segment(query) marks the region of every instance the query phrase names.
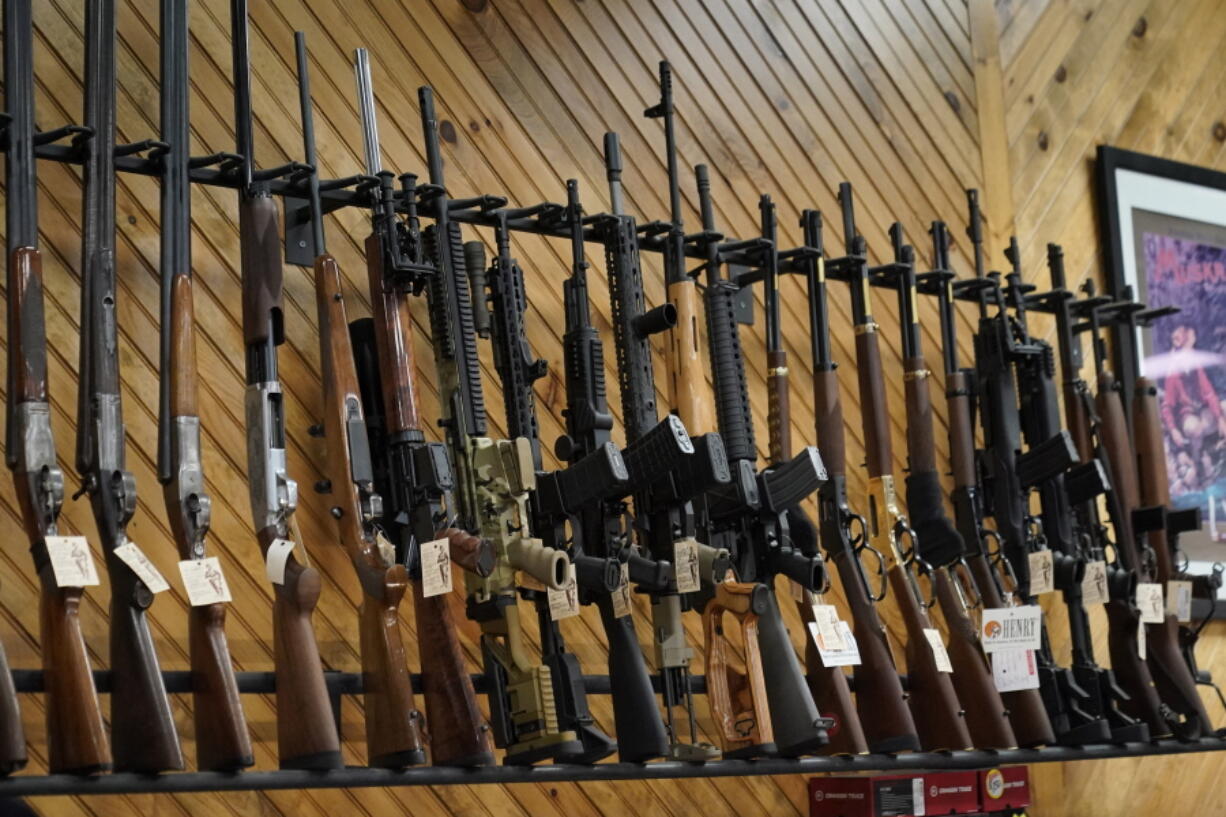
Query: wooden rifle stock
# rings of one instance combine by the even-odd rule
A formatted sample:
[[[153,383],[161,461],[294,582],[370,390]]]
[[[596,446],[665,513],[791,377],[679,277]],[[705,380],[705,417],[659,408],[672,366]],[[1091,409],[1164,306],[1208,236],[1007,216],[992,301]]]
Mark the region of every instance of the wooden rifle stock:
[[[758,618],[767,605],[762,595],[771,592],[765,585],[750,583],[720,583],[715,586],[714,596],[702,611],[707,648],[714,653],[707,656],[708,699],[721,740],[724,756],[729,758],[748,757],[774,753],[773,734],[758,641]],[[745,672],[737,672],[728,662],[729,643],[723,632],[725,615],[731,615],[742,632]]]
[[[688,277],[682,281],[668,283],[667,297],[676,310],[676,324],[667,332],[666,362],[670,380],[670,400],[672,407],[692,433],[701,433],[714,427],[713,405],[705,388],[700,387],[706,380],[699,347],[699,298],[694,281]]]

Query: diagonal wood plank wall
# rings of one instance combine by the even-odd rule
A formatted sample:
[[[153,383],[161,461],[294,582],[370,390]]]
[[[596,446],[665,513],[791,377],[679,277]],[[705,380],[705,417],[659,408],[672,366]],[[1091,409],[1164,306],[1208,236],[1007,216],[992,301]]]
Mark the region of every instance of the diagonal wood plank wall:
[[[939,217],[951,223],[957,269],[968,272],[963,188],[984,186],[994,241],[1015,227],[1035,278],[1046,240],[1063,242],[1072,281],[1100,275],[1089,160],[1100,141],[1222,168],[1226,88],[1214,67],[1226,30],[1222,0],[970,0],[691,0],[356,0],[346,3],[281,0],[251,5],[258,163],[265,167],[301,157],[292,50],[292,30],[304,29],[310,43],[320,158],[325,176],[349,175],[361,168],[360,136],[350,63],[355,46],[372,49],[384,163],[402,172],[424,167],[414,89],[427,82],[436,89],[452,194],[503,193],[518,205],[563,198],[565,178],[578,178],[588,211],[608,209],[600,146],[604,130],[622,133],[629,209],[646,220],[667,215],[662,129],[640,115],[656,98],[656,63],[666,57],[675,68],[685,221],[698,224],[692,165],[712,166],[717,221],[729,233],[747,237],[757,230],[757,195],[769,192],[779,205],[782,242],[799,244],[798,210],[812,205],[836,213],[835,187],[846,178],[856,185],[860,228],[877,260],[888,247],[887,228],[899,218],[926,260],[928,222]],[[754,815],[806,813],[804,779],[793,778],[565,785],[43,799],[36,807],[55,815],[236,814],[623,815]],[[234,594],[228,633],[239,670],[271,668],[270,595],[254,544],[246,503],[236,211],[233,193],[198,189],[193,213],[206,476],[215,503],[211,551],[221,556]],[[158,241],[155,181],[124,176],[118,192],[121,348],[130,463],[142,494],[131,534],[167,575],[178,575],[155,475]],[[292,474],[305,488],[299,518],[305,543],[325,580],[316,629],[327,666],[356,671],[356,585],[324,505],[305,489],[321,476],[323,444],[304,433],[319,413],[318,350],[310,273],[291,266],[286,275],[288,341],[282,352]],[[55,431],[70,487],[79,315],[80,174],[44,162],[40,181]],[[536,390],[544,440],[562,431],[560,282],[566,271],[567,246],[547,239],[517,235],[512,245],[528,276],[530,344],[551,366]],[[233,150],[227,2],[203,0],[192,4],[193,153]],[[82,0],[41,0],[35,8],[39,124],[49,129],[81,118]],[[1118,806],[1098,813],[1143,813],[1140,769],[1190,781],[1219,767],[1209,756],[1173,761],[1122,761],[1038,772],[1043,801],[1070,794],[1069,815],[1083,802]],[[153,136],[157,126],[157,18],[152,0],[119,3],[120,140]],[[24,547],[11,538],[4,550],[0,634],[14,667],[38,665],[37,588]],[[812,441],[806,310],[796,282],[785,283],[785,334],[793,370],[795,440]],[[352,313],[368,310],[360,249],[369,225],[364,212],[340,212],[329,221],[330,247],[346,272]],[[164,668],[186,667],[184,598],[178,588],[158,599],[151,614]],[[903,466],[902,390],[893,303],[880,301],[898,469]],[[605,649],[598,619],[590,611],[562,625],[569,645],[590,672],[604,672]],[[271,699],[246,697],[260,768],[275,768],[275,718]],[[766,442],[763,335],[760,323],[745,334],[760,447]],[[96,666],[106,654],[105,586],[89,591],[83,618]],[[851,463],[863,455],[854,368],[841,368]],[[849,365],[853,354],[846,294],[836,292],[832,306],[836,356]],[[362,763],[360,701],[345,702],[346,762]],[[41,700],[23,700],[35,771],[44,763]],[[593,251],[595,320],[611,343],[604,269]],[[93,537],[94,526],[83,503],[66,505],[64,527]],[[0,480],[0,510],[10,530],[18,530],[18,509],[8,480]],[[663,298],[662,269],[655,257],[646,264],[649,303]],[[192,755],[190,699],[175,697],[176,720]],[[940,347],[935,308],[921,310],[930,356]],[[1205,665],[1226,672],[1215,631],[1201,649]],[[437,394],[428,370],[422,376],[424,415],[437,417]],[[419,360],[428,361],[425,315],[417,312]],[[595,697],[592,708],[602,725],[612,723],[609,700]],[[465,648],[476,667],[476,627],[464,623]],[[482,349],[490,396],[497,395],[491,356]],[[970,316],[962,315],[961,342],[968,357]],[[938,451],[948,453],[943,419],[938,417]],[[853,498],[864,488],[861,471],[851,470]],[[994,59],[997,80],[985,86],[985,65]],[[502,409],[494,399],[492,420],[501,429]],[[1046,801],[1037,814],[1062,813]]]

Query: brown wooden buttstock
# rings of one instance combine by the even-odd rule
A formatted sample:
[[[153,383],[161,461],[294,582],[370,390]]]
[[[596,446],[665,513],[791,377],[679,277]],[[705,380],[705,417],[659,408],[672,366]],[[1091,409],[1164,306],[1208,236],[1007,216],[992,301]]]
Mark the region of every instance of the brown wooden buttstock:
[[[827,667],[822,663],[819,652],[812,638],[805,632],[805,663],[807,683],[820,713],[834,720],[834,724],[827,730],[828,742],[821,750],[824,754],[839,755],[856,755],[868,753],[869,749],[846,675],[840,667]],[[797,607],[802,621],[806,626],[814,620],[811,604],[798,600]]]
[[[837,372],[833,369],[814,372],[815,417],[818,445],[820,449],[823,461],[831,478],[845,474],[845,445],[843,417]]]
[[[861,331],[855,336],[857,368],[860,389],[861,409],[865,443],[866,462],[869,476],[874,477],[892,473],[892,454],[888,410],[885,388],[882,372],[878,333],[874,331]]]
[[[176,275],[173,279],[171,293],[170,338],[172,367],[162,375],[170,378],[170,410],[172,416],[195,416],[198,411],[198,384],[194,338],[193,299],[192,279],[186,275]]]
[[[82,588],[57,588],[49,562],[41,568],[40,623],[42,661],[46,687],[45,698],[49,772],[55,773],[87,774],[111,768],[110,749],[79,618],[80,601],[83,593]]]
[[[451,560],[457,565],[468,572],[481,577],[488,577],[492,572],[497,558],[494,545],[489,541],[457,528],[447,528],[435,534],[440,538],[445,537],[449,540],[449,552]]]
[[[254,761],[251,743],[232,665],[225,632],[226,604],[215,604],[189,608],[189,645],[191,660],[194,709],[193,715],[196,735],[197,766],[200,770],[231,771],[251,766]]]
[[[416,614],[424,699],[433,765],[442,766],[475,766],[492,764],[494,759],[490,728],[478,705],[457,632],[453,615],[446,594],[424,598],[420,581],[411,581]]]
[[[753,583],[733,583],[721,582],[715,586],[715,596],[703,610],[706,657],[707,699],[720,737],[723,750],[726,755],[773,743],[774,739],[758,637],[758,613],[753,610],[754,594],[760,585]],[[736,619],[742,635],[746,671],[740,672],[729,663],[730,646],[723,629],[723,621],[726,614]]]
[[[1146,662],[1139,657],[1137,635],[1140,615],[1128,602],[1113,599],[1106,606],[1109,627],[1108,642],[1112,668],[1117,681],[1128,695],[1130,699],[1121,703],[1121,710],[1149,725],[1151,738],[1165,737],[1171,733],[1170,727],[1163,716],[1159,696]]]
[[[386,571],[385,592],[382,599],[363,594],[360,615],[360,632],[364,687],[365,716],[369,766],[397,768],[424,762],[421,714],[416,708],[400,628],[399,605],[403,595],[407,578],[403,565],[396,565]]]
[[[280,220],[277,206],[270,195],[256,195],[241,202],[239,207],[242,284],[242,305],[244,340],[246,345],[281,340],[283,313],[283,273],[280,244]]]
[[[671,388],[670,399],[673,408],[691,433],[696,435],[714,429],[713,408],[708,391],[704,386],[705,372],[699,347],[699,299],[696,286],[690,280],[668,285],[668,297],[675,307],[677,314],[676,322],[668,334],[668,368]]]
[[[768,404],[769,450],[772,463],[780,463],[790,458],[791,454],[790,393],[788,378],[788,364],[786,352],[780,350],[768,352]]]
[[[19,247],[10,254],[8,305],[10,385],[11,391],[7,398],[12,405],[24,402],[46,402],[48,398],[45,342],[46,344],[41,256],[38,250],[28,247]],[[20,360],[22,365],[13,365]]]
[[[411,318],[408,293],[398,289],[383,279],[384,267],[381,242],[377,234],[372,233],[366,240],[366,254],[375,331],[377,355],[381,363],[380,378],[387,430],[390,435],[420,428],[420,420],[416,398],[416,367],[411,335]]]
[[[1195,739],[1210,733],[1213,728],[1195,681],[1180,650],[1179,625],[1174,615],[1167,615],[1162,623],[1147,625],[1147,659],[1160,699],[1181,719],[1177,737],[1184,739]]]

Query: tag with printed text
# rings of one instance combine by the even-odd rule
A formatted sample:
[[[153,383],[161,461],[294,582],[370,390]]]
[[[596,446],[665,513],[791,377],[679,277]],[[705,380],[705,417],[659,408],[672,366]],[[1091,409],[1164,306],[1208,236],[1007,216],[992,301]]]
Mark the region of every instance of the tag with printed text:
[[[827,648],[823,649],[822,645],[823,637],[819,631],[817,622],[808,622],[807,627],[811,637],[818,648],[820,660],[825,667],[830,668],[842,666],[858,666],[861,662],[858,646],[847,622],[838,620],[838,634],[844,646],[840,649]]]
[[[1030,552],[1028,556],[1029,578],[1030,576],[1029,591],[1031,595],[1040,595],[1054,591],[1054,568],[1052,552],[1048,549],[1038,551]]]
[[[688,593],[697,592],[701,586],[699,565],[698,542],[692,537],[674,541],[674,566],[678,593]]]
[[[620,582],[617,588],[611,595],[612,606],[614,615],[617,619],[630,615],[632,611],[632,598],[629,577],[629,565],[623,562],[620,566]]]
[[[231,595],[218,556],[195,560],[179,561],[179,569],[191,606],[206,606],[218,603],[227,603],[231,601]]]
[[[266,555],[266,576],[273,584],[284,584],[285,571],[288,559],[295,545],[292,540],[277,538],[269,545]]]
[[[450,593],[453,587],[452,564],[449,549],[449,540],[445,538],[422,543],[420,551],[423,597],[427,598]]]
[[[1088,607],[1099,604],[1106,604],[1109,600],[1109,593],[1107,583],[1107,570],[1105,562],[1101,560],[1086,562],[1084,577],[1082,583],[1082,600],[1083,606]]]
[[[1163,596],[1163,588],[1161,584],[1145,582],[1137,583],[1136,592],[1136,600],[1140,615],[1141,623],[1163,623],[1165,616],[1165,606]]]
[[[814,642],[820,652],[836,652],[844,650],[846,646],[843,641],[837,608],[832,605],[818,603],[814,603],[811,607],[814,617],[815,633]]]
[[[134,542],[129,541],[114,550],[115,555],[128,566],[154,595],[169,589],[169,585],[163,576],[157,568],[140,549]]]
[[[938,630],[934,628],[924,628],[924,634],[929,643],[932,650],[938,671],[952,674],[953,670],[948,653]]]
[[[575,564],[569,563],[567,577],[561,589],[547,588],[548,605],[551,620],[557,621],[579,615],[579,604]]]
[[[82,536],[48,536],[44,540],[55,578],[57,587],[78,587],[95,586],[100,583],[97,571],[86,538]]]
[[[1020,649],[1035,650],[1041,647],[1041,609],[1036,605],[1024,605],[1015,607],[986,609],[982,612],[980,637],[983,649],[987,654],[1004,649]]]
[[[1192,615],[1192,582],[1184,580],[1172,580],[1167,582],[1166,607],[1167,614],[1175,616],[1178,622],[1190,622]]]
[[[1039,688],[1040,684],[1034,650],[1004,649],[993,653],[990,658],[994,683],[998,692],[1007,692]]]

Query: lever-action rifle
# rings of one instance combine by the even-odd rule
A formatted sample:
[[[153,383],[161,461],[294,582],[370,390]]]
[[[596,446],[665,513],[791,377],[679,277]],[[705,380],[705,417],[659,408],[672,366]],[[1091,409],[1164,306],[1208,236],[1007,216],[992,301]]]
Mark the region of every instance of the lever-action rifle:
[[[205,559],[205,541],[211,517],[211,501],[206,492],[202,460],[195,343],[191,241],[188,6],[186,0],[161,0],[161,135],[166,148],[162,156],[161,193],[161,336],[158,471],[172,531],[181,561]],[[188,612],[189,649],[193,683],[193,722],[195,726],[197,765],[200,770],[231,771],[253,765],[254,759],[225,633],[226,604],[191,606]]]
[[[283,395],[277,369],[277,347],[284,342],[283,301],[278,208],[266,182],[305,169],[296,163],[257,172],[254,165],[247,12],[247,0],[234,0],[231,7],[240,230],[243,326],[246,364],[245,409],[250,500],[257,541],[266,560],[271,547],[288,550],[282,582],[274,584],[273,627],[279,762],[281,768],[324,770],[342,765],[337,732],[311,619],[321,591],[321,576],[305,562],[293,517],[298,497],[297,483],[288,476]]]
[[[421,544],[447,537],[452,562],[481,576],[493,570],[494,554],[491,544],[448,525],[452,471],[445,444],[425,440],[418,411],[415,356],[412,349],[410,300],[436,271],[426,262],[416,209],[415,179],[406,179],[405,220],[398,216],[392,173],[382,170],[372,83],[366,50],[357,49],[355,68],[362,121],[367,174],[380,180],[377,189],[371,189],[372,230],[365,247],[373,318],[353,321],[351,330],[377,494],[383,498],[380,523],[394,547],[396,563],[407,568],[413,596],[426,719],[432,764],[439,766],[479,766],[494,763],[489,725],[480,711],[446,594],[424,596]]]
[[[182,753],[146,615],[155,595],[115,551],[129,542],[125,529],[136,508],[135,476],[125,468],[125,435],[121,407],[116,297],[115,242],[115,10],[113,0],[91,0],[86,7],[85,126],[90,132],[83,146],[83,234],[81,328],[76,464],[83,483],[77,496],[88,493],[112,585],[110,612],[111,719],[115,770],[150,773],[183,768]]]

